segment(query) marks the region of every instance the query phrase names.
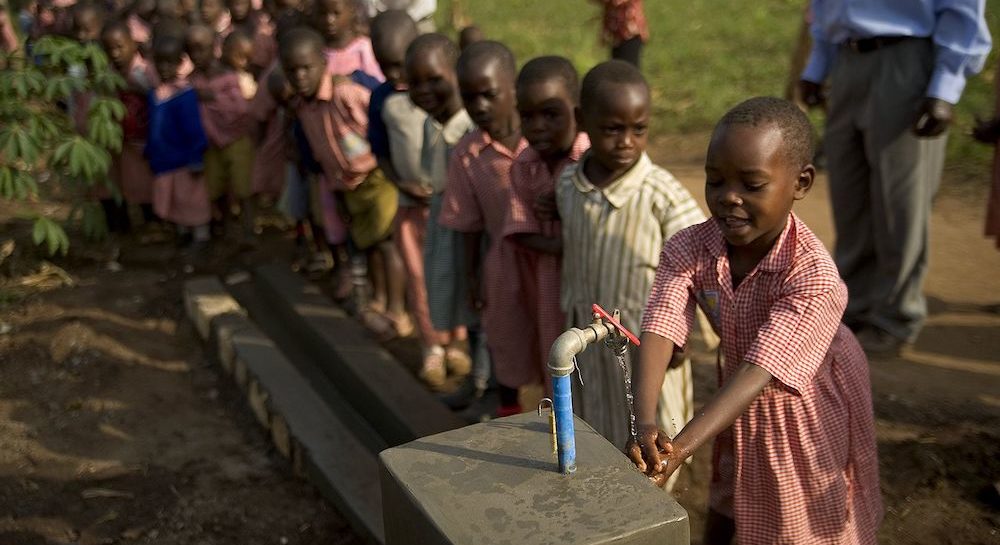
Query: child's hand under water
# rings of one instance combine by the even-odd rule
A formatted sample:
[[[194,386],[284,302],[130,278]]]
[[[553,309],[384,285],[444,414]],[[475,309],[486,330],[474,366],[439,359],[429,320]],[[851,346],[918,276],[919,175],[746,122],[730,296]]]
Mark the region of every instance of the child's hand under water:
[[[655,484],[660,487],[664,486],[670,476],[680,465],[674,458],[674,448],[665,431],[659,429],[652,425],[638,425],[636,432],[637,441],[629,440],[626,446],[625,452],[632,462]]]

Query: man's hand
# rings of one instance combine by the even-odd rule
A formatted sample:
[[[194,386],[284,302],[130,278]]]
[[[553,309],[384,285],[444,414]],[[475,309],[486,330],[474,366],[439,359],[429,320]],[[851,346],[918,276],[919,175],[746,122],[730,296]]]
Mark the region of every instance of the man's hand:
[[[943,100],[931,97],[927,97],[922,104],[916,121],[913,128],[915,134],[919,137],[933,137],[938,136],[945,132],[953,119],[953,108],[951,104]]]
[[[975,125],[972,131],[973,138],[982,143],[989,144],[994,144],[1000,141],[1000,117],[984,120],[977,117]]]
[[[825,105],[826,99],[822,84],[806,80],[799,80],[799,92],[801,100],[810,108],[822,107]]]
[[[559,220],[558,209],[554,192],[551,192],[538,196],[533,204],[533,210],[537,219],[541,221],[552,221]]]

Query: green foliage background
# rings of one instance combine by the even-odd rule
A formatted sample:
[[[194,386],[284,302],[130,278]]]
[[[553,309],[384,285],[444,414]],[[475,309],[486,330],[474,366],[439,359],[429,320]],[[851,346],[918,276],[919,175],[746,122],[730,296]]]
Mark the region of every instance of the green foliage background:
[[[728,108],[753,95],[783,95],[806,0],[651,0],[644,3],[653,36],[644,53],[643,68],[654,90],[655,133],[685,134],[709,130]],[[508,44],[521,62],[540,54],[559,54],[571,59],[582,73],[609,55],[598,39],[600,6],[590,0],[459,0],[462,11],[490,37]],[[970,81],[957,111],[958,117],[950,138],[948,168],[951,177],[986,181],[991,149],[973,142],[968,136],[975,115],[986,116],[993,112],[993,84],[1000,38],[1000,2],[987,0],[987,20],[994,37],[994,49],[983,73]],[[438,21],[447,28],[453,0],[439,1]]]
[[[43,176],[64,186],[60,193],[72,197],[74,206],[67,221],[79,221],[85,234],[91,237],[102,237],[106,228],[100,208],[89,195],[96,184],[101,184],[117,198],[121,197],[107,176],[111,161],[111,153],[120,151],[122,143],[121,121],[125,114],[125,108],[117,98],[117,91],[124,87],[124,81],[112,70],[102,49],[96,44],[81,45],[66,38],[46,37],[35,42],[31,59],[18,52],[4,56],[0,73],[0,198],[27,203],[39,197],[39,181]],[[61,225],[52,219],[34,212],[26,205],[24,214],[34,220],[32,238],[35,244],[45,244],[49,254],[67,254],[70,239]],[[76,127],[65,110],[75,103],[74,96],[83,93],[90,95],[84,127]]]

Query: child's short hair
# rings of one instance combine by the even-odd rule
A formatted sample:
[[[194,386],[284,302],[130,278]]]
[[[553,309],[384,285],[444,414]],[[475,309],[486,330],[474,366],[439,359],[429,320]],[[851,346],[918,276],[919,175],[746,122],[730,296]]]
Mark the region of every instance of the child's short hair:
[[[560,79],[574,103],[578,105],[580,98],[580,87],[578,74],[572,63],[564,57],[551,55],[538,57],[530,60],[522,67],[516,82],[518,87],[531,83],[547,81],[554,79]]]
[[[167,58],[179,62],[183,57],[185,50],[183,38],[173,33],[157,36],[153,41],[153,50],[154,58]]]
[[[815,141],[811,124],[807,116],[795,105],[790,101],[774,97],[756,97],[745,101],[730,109],[716,125],[716,131],[723,127],[738,125],[746,125],[757,127],[774,124],[782,134],[784,156],[801,168],[810,163],[815,153]]]
[[[409,65],[417,55],[425,54],[432,51],[440,51],[444,56],[448,66],[454,67],[457,62],[459,56],[459,52],[455,44],[451,39],[444,35],[439,33],[427,33],[419,36],[413,40],[407,49],[405,60],[406,65]]]
[[[516,62],[514,54],[507,46],[497,41],[486,40],[471,44],[461,53],[458,59],[456,70],[460,73],[470,68],[482,65],[491,61],[498,61],[503,71],[509,74],[513,81],[516,77]]]
[[[470,45],[484,40],[485,38],[481,29],[475,25],[470,25],[461,29],[459,36],[459,46],[462,50],[466,49]]]
[[[419,33],[416,24],[406,11],[393,9],[378,14],[372,21],[370,27],[370,37],[375,51],[379,51],[389,44],[400,43],[407,44],[417,37]]]
[[[586,74],[581,85],[580,98],[581,107],[585,112],[605,100],[610,89],[616,86],[629,85],[641,86],[648,94],[649,90],[648,83],[640,71],[633,65],[627,62],[619,60],[613,60],[599,63]]]
[[[134,41],[128,25],[125,20],[118,18],[111,20],[104,24],[101,31],[101,37],[102,39],[115,32],[119,32],[123,34],[127,40]]]
[[[304,27],[308,25],[308,17],[304,12],[297,10],[284,10],[277,18],[275,24],[275,37],[280,45],[284,40],[284,36],[290,31],[300,27]]]
[[[70,8],[72,16],[74,19],[85,14],[93,14],[102,25],[107,14],[106,10],[96,2],[91,0],[87,0],[76,4]]]
[[[225,55],[232,50],[233,47],[242,42],[253,44],[254,40],[248,33],[240,29],[235,29],[225,37],[222,46],[222,54]]]
[[[279,46],[279,54],[282,59],[292,51],[297,48],[306,45],[314,48],[317,53],[322,54],[325,47],[325,40],[319,33],[311,28],[305,27],[297,27],[285,33]]]

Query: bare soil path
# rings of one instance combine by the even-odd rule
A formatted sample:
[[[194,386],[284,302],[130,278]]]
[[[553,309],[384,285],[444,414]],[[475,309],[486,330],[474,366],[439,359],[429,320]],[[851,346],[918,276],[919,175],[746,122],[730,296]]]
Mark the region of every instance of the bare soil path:
[[[356,538],[313,488],[291,477],[285,462],[272,451],[236,392],[204,353],[181,309],[180,288],[184,274],[168,248],[124,246],[122,271],[110,273],[93,260],[77,256],[59,262],[79,283],[0,305],[0,545],[148,543],[187,545],[355,543]],[[1000,506],[991,484],[1000,479],[1000,316],[993,307],[1000,303],[1000,252],[981,236],[984,196],[947,186],[936,204],[932,225],[931,268],[926,288],[931,304],[931,317],[918,343],[900,358],[871,361],[886,516],[880,542],[888,544],[994,544],[1000,540]],[[704,135],[659,139],[652,154],[702,200]],[[706,449],[683,475],[676,494],[692,516],[694,543],[699,544],[705,509],[709,457]],[[824,178],[809,197],[797,205],[797,212],[829,246],[834,239]],[[227,264],[225,257],[212,265],[216,273],[253,260],[288,260],[291,241],[273,233],[258,251]],[[695,367],[698,401],[706,400],[715,389],[714,358],[702,353]],[[3,233],[24,236],[22,225],[0,211]],[[396,347],[394,353],[417,355],[418,350]]]

